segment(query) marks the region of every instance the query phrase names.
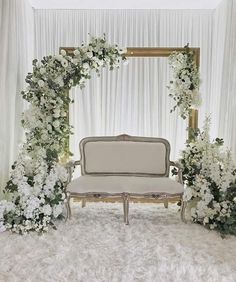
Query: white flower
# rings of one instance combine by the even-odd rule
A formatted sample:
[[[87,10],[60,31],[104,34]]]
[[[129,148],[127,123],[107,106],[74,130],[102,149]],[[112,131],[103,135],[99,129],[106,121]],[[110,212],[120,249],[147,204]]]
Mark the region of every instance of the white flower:
[[[39,87],[42,87],[40,88],[44,87],[45,84],[43,80],[39,80],[38,83]]]
[[[60,52],[60,53],[62,56],[66,56],[66,52],[63,48]]]
[[[58,179],[59,179],[63,182],[65,182],[67,180],[68,176],[67,170],[62,166],[60,165],[59,164],[56,168],[57,176],[58,174]]]
[[[63,87],[64,86],[63,77],[62,76],[58,76],[55,80],[55,82],[59,84],[60,87]]]
[[[52,115],[56,118],[59,118],[60,116],[60,109],[54,109],[54,114]]]
[[[83,63],[83,68],[85,69],[89,69],[90,67],[88,63]]]
[[[74,55],[76,56],[80,55],[80,53],[78,49],[77,49],[73,51]]]
[[[61,61],[61,65],[65,68],[69,67],[68,66],[68,61],[66,59],[62,59]]]
[[[47,204],[48,205],[44,205],[42,209],[42,212],[46,215],[50,216],[52,214],[52,210],[51,206]]]
[[[59,120],[55,120],[53,123],[53,125],[56,129],[57,128],[61,125],[60,124]]]
[[[87,52],[87,56],[88,58],[92,58],[93,57],[93,53],[91,52]]]
[[[63,211],[63,206],[61,205],[55,205],[53,209],[53,215],[56,219],[59,215],[61,215]]]
[[[40,73],[43,74],[47,73],[46,72],[46,69],[42,67],[40,69]]]
[[[61,117],[63,117],[67,116],[67,113],[64,111],[61,112]]]
[[[0,221],[0,233],[1,233],[5,231],[6,231],[6,227],[3,222],[4,221]]]
[[[73,58],[72,61],[73,64],[77,65],[80,61],[79,59],[75,58]]]
[[[5,213],[7,213],[14,210],[15,209],[15,205],[11,202],[5,201],[7,200],[2,200],[0,203],[0,221],[2,221]]]
[[[208,217],[204,217],[203,222],[204,225],[208,223],[209,223],[209,218]]]

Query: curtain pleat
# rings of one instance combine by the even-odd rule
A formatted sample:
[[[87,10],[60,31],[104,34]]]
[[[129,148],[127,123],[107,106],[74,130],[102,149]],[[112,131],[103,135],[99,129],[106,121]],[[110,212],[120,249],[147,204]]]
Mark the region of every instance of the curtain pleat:
[[[21,125],[21,114],[26,105],[23,101],[20,94],[25,86],[24,80],[27,73],[31,68],[31,63],[33,58],[34,46],[33,36],[34,26],[33,11],[30,5],[25,0],[0,0],[0,47],[1,52],[0,75],[0,111],[1,115],[0,130],[0,154],[1,158],[0,165],[0,194],[9,177],[10,167],[16,159],[20,144],[23,138],[23,131]]]
[[[213,37],[214,35],[213,61],[212,70],[213,68],[212,76],[213,84],[212,82],[213,90],[211,93],[212,111],[214,114],[214,126],[219,136],[223,137],[225,141],[225,145],[233,151],[235,158],[236,156],[236,128],[235,124],[236,116],[236,2],[233,0],[228,0],[222,2],[216,10],[215,13],[215,27]]]

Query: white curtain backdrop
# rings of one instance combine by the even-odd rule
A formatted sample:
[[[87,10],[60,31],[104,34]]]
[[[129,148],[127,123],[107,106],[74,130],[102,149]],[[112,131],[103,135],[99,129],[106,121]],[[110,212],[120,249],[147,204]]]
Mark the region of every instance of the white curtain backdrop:
[[[226,0],[221,3],[215,11],[214,20],[213,47],[212,58],[212,88],[211,95],[209,95],[209,104],[214,120],[213,126],[218,135],[224,138],[226,145],[233,150],[234,156],[236,159],[236,128],[235,124],[236,118],[236,0]]]
[[[186,122],[177,117],[176,113],[170,115],[170,110],[173,105],[168,95],[167,85],[170,78],[168,63],[166,58],[130,58],[128,66],[121,66],[120,70],[111,72],[104,69],[100,78],[93,77],[88,83],[84,90],[74,89],[71,94],[76,102],[71,106],[70,115],[71,122],[75,127],[75,133],[70,142],[72,151],[78,159],[78,144],[80,139],[85,136],[98,135],[114,135],[125,133],[133,135],[154,136],[167,138],[170,142],[172,147],[172,158],[176,159],[186,140]],[[205,96],[211,90],[211,58],[213,24],[212,19],[213,11],[199,10],[195,11],[185,10],[61,10],[35,10],[35,45],[36,57],[40,58],[46,54],[57,54],[60,47],[78,46],[88,39],[88,33],[95,36],[100,36],[105,33],[108,41],[126,47],[182,47],[189,42],[191,47],[201,47],[201,73],[203,81],[201,88],[204,103],[201,112],[201,118],[208,107]]]
[[[1,52],[0,75],[0,111],[1,115],[0,130],[0,154],[1,158],[0,165],[0,196],[7,180],[8,180],[10,168],[16,158],[18,150],[18,146],[22,139],[23,132],[21,126],[21,113],[25,106],[21,98],[20,93],[24,86],[24,80],[25,76],[30,69],[30,65],[33,57],[33,30],[34,24],[33,15],[33,11],[30,5],[25,0],[0,0],[0,48]]]

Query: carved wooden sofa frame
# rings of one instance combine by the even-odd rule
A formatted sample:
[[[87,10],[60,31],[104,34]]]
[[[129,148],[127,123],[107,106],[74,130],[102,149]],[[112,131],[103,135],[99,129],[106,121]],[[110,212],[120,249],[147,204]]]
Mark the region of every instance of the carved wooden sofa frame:
[[[162,138],[142,137],[137,137],[126,135],[108,137],[88,137],[81,140],[80,145],[80,149],[81,157],[80,161],[71,162],[67,164],[69,175],[67,187],[67,218],[71,218],[71,212],[70,201],[72,198],[82,200],[82,207],[85,206],[86,201],[110,199],[118,200],[123,202],[124,218],[125,224],[129,224],[128,213],[129,215],[129,201],[135,201],[156,200],[163,203],[166,208],[168,207],[168,202],[177,201],[181,201],[181,219],[185,221],[184,215],[186,204],[182,199],[183,193],[183,184],[181,167],[176,163],[169,160],[170,150],[170,145],[168,141]],[[135,187],[135,180],[142,189],[140,182],[146,183],[150,182],[154,189],[148,190],[144,187],[143,191],[134,191],[137,189],[128,186],[131,179],[134,183]],[[169,178],[170,166],[175,166],[178,170],[178,181],[174,181]],[[72,180],[72,173],[76,165],[81,165],[81,177]],[[119,180],[125,185],[127,184],[127,189],[115,188],[109,192],[109,180],[112,187],[117,182],[117,187],[120,186]],[[155,181],[159,186],[163,183],[157,183],[164,181],[164,186],[169,185],[173,187],[168,186],[163,188],[155,187]],[[100,190],[97,185],[103,187]],[[169,190],[172,188],[177,191]]]

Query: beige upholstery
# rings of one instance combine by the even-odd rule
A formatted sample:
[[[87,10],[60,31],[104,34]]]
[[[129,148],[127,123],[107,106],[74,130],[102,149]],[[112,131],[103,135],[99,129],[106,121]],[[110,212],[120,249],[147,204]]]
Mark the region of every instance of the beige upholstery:
[[[116,142],[109,141],[105,142],[87,142],[84,147],[85,157],[85,171],[90,174],[95,173],[134,173],[165,174],[166,170],[166,146],[162,143],[133,142],[125,141],[118,141]]]
[[[81,160],[80,162],[82,175],[123,175],[146,176],[168,176],[169,172],[169,164],[170,144],[166,139],[159,138],[135,137],[124,135],[123,141],[121,137],[88,137],[83,139],[80,143]]]
[[[135,194],[158,193],[163,193],[171,195],[183,193],[183,185],[169,178],[165,177],[143,177],[121,176],[82,176],[72,181],[68,186],[67,190],[72,193],[87,193],[91,192],[98,193],[113,193],[111,194],[119,193],[117,194],[124,193]]]

